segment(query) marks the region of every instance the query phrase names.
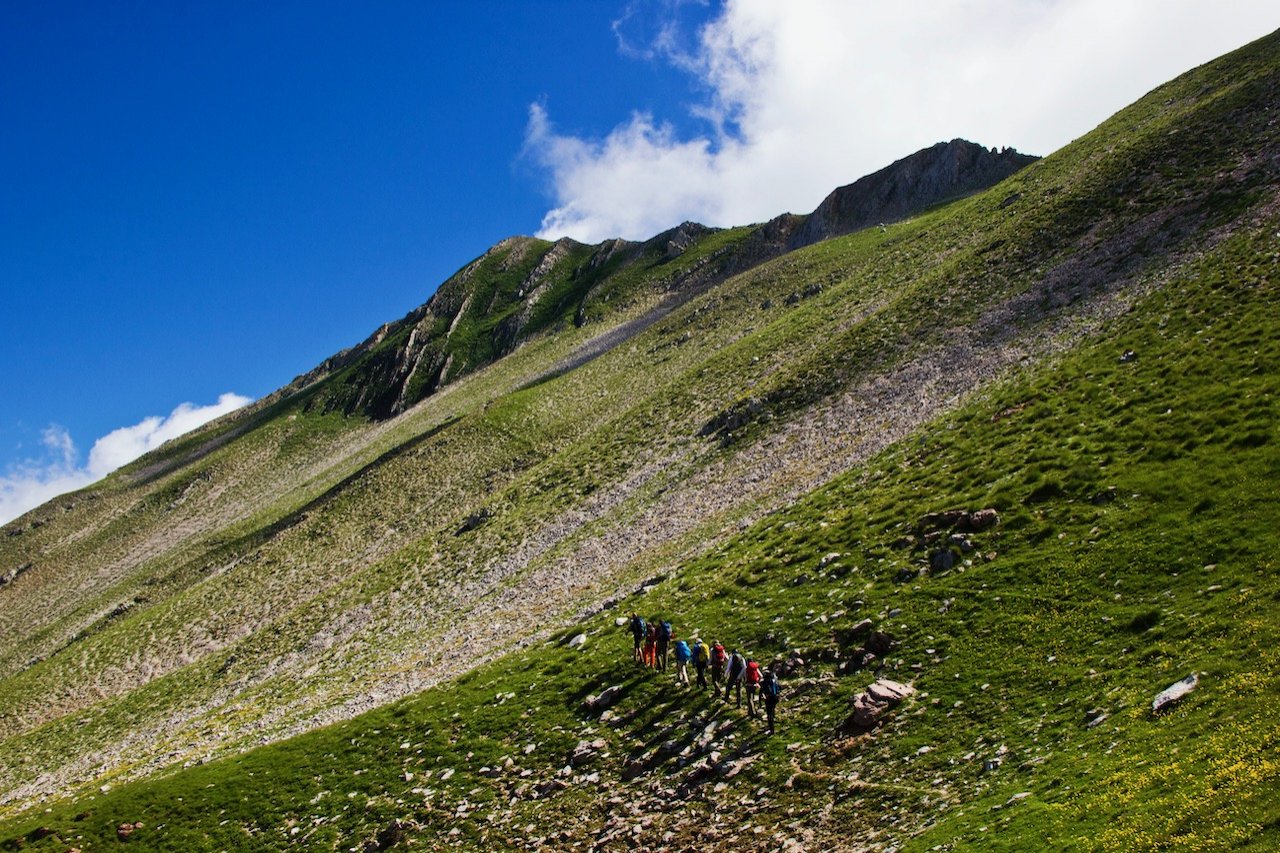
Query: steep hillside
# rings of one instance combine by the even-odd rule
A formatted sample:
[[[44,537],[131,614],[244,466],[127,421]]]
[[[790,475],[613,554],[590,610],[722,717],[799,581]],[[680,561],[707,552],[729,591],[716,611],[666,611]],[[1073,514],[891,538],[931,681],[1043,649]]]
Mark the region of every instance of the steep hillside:
[[[1274,848],[1277,844],[1277,534],[1275,417],[1280,371],[1276,282],[1280,280],[1280,35],[1273,35],[1159,88],[1082,139],[984,192],[908,218],[747,264],[803,226],[799,217],[720,233],[689,225],[637,247],[507,241],[441,287],[438,314],[423,309],[280,395],[11,524],[0,539],[0,632],[19,639],[0,650],[0,849],[100,849],[122,840],[151,849],[391,848],[984,849]],[[782,730],[771,738],[741,712],[633,664],[619,616],[635,609],[672,616],[681,635],[721,639],[785,664]],[[873,726],[850,706],[880,676],[915,690]],[[581,292],[568,272],[604,252],[618,272]],[[1155,693],[1194,672],[1198,689],[1163,715],[1150,712]],[[519,294],[529,281],[566,295],[541,321]],[[607,712],[582,701],[616,684]],[[544,329],[503,341],[499,328]]]

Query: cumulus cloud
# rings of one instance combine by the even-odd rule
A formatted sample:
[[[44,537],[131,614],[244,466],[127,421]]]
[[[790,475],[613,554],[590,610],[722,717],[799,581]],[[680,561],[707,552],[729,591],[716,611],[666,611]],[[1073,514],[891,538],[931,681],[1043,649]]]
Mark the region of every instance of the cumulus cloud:
[[[44,458],[20,463],[0,478],[0,525],[59,495],[85,487],[160,445],[216,418],[253,402],[250,398],[229,392],[221,395],[216,403],[204,406],[183,402],[167,416],[151,416],[135,425],[117,429],[98,439],[93,445],[84,464],[80,464],[73,439],[65,428],[53,424],[42,432]]]
[[[1273,0],[1229,0],[1220,4],[1185,0],[1047,0],[1012,4],[1002,0],[901,0],[892,4],[844,0],[727,0],[711,21],[687,39],[674,33],[680,2],[655,0],[630,6],[616,28],[621,53],[634,61],[664,61],[689,74],[696,89],[709,93],[690,110],[703,132],[683,135],[657,115],[635,112],[599,138],[558,133],[545,104],[530,106],[525,151],[550,175],[554,204],[541,225],[541,237],[571,236],[591,243],[614,235],[640,240],[688,218],[719,226],[761,221],[784,211],[809,212],[833,189],[928,145],[956,137],[1048,155],[1167,79],[1273,30],[1280,22]],[[622,37],[649,14],[647,46]]]

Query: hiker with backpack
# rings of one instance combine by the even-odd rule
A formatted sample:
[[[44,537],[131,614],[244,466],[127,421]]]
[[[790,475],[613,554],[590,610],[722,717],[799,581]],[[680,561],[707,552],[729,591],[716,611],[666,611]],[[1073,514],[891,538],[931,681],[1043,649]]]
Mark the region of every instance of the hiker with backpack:
[[[746,663],[744,678],[747,690],[747,708],[749,718],[757,717],[756,705],[755,701],[759,691],[762,678],[761,667],[755,659],[749,659]]]
[[[645,666],[650,667],[655,666],[656,660],[657,630],[656,620],[652,620],[647,623],[646,630],[645,639],[642,656],[642,661]]]
[[[773,666],[770,666],[763,674],[760,686],[767,722],[767,734],[774,734],[775,709],[780,695],[780,684]]]
[[[683,640],[679,640],[675,643],[674,650],[677,669],[675,682],[689,686],[689,679],[687,669],[688,664],[692,657],[692,653],[687,643]]]
[[[727,657],[724,646],[720,642],[714,641],[710,651],[710,662],[712,677],[712,687],[717,696],[719,696],[720,686]]]
[[[742,686],[746,668],[746,658],[735,649],[729,657],[727,671],[726,685],[724,697],[727,703],[731,692],[736,692],[735,707],[741,707],[742,699]]]
[[[666,671],[669,646],[674,637],[674,633],[670,621],[663,620],[658,623],[656,655],[657,653],[657,668],[661,671]]]
[[[644,619],[637,614],[639,613],[632,612],[630,620],[630,630],[633,636],[634,647],[633,650],[633,660],[637,662],[643,663],[643,652],[642,648],[646,632],[646,624]]]
[[[699,639],[695,639],[692,650],[692,654],[694,665],[696,671],[698,687],[701,689],[707,688],[707,670],[710,659],[710,648]]]

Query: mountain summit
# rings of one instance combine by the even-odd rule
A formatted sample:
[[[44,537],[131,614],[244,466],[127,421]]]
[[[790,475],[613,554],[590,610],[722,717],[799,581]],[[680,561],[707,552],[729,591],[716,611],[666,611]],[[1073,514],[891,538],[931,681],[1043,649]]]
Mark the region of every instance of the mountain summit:
[[[836,189],[809,215],[790,240],[788,248],[795,249],[878,224],[903,219],[931,206],[965,196],[992,186],[1039,159],[1008,148],[998,151],[961,139],[954,139],[921,150],[851,184]]]

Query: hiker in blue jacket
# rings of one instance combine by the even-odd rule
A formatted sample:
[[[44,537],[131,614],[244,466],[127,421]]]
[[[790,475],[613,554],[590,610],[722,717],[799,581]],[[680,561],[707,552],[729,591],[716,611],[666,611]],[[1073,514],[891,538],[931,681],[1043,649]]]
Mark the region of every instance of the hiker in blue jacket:
[[[675,644],[674,649],[675,658],[677,667],[675,681],[680,684],[689,685],[689,679],[687,670],[688,664],[692,657],[692,653],[686,641],[682,640],[678,640]]]

